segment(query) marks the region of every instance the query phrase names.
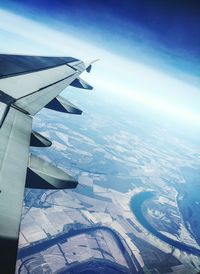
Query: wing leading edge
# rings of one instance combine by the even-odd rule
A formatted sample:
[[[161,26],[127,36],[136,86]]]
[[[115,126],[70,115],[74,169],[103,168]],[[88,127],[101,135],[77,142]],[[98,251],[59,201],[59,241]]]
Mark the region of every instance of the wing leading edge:
[[[78,77],[85,70],[90,71],[92,63],[85,63],[77,59],[69,57],[44,57],[36,56],[4,55],[0,54],[0,243],[1,247],[0,252],[0,268],[3,274],[15,273],[15,266],[21,216],[25,186],[36,188],[46,188],[50,189],[55,188],[59,189],[76,187],[77,181],[67,174],[51,164],[34,156],[29,156],[29,145],[40,146],[48,146],[52,143],[37,132],[32,132],[32,117],[45,106],[51,109],[68,113],[82,114],[82,112],[72,104],[58,94],[69,85],[91,90],[93,88]]]

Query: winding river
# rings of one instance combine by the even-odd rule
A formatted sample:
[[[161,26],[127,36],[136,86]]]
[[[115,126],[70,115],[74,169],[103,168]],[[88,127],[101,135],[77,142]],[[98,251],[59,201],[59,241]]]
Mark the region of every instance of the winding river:
[[[183,243],[170,238],[156,230],[146,219],[142,211],[142,205],[146,200],[151,199],[156,196],[154,192],[147,191],[149,192],[142,192],[138,194],[131,199],[130,206],[131,210],[138,220],[143,226],[145,228],[154,235],[161,240],[178,249],[187,253],[192,254],[198,256],[200,256],[200,249],[198,249],[189,245]]]

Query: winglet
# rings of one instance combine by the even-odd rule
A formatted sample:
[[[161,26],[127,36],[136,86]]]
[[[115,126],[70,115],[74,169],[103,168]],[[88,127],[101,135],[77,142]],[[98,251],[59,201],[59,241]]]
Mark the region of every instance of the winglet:
[[[101,59],[94,59],[96,60],[89,61],[85,61],[84,63],[86,67],[86,71],[89,73],[91,70],[93,62],[94,63],[100,60]]]

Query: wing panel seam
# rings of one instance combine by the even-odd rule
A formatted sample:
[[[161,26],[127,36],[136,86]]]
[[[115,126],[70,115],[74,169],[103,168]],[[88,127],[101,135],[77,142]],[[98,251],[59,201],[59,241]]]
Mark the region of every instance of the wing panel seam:
[[[72,74],[67,76],[68,77],[65,77],[51,84],[45,86],[35,91],[23,96],[16,99],[16,102],[19,100],[27,97],[41,91],[42,90],[52,86],[69,78],[77,73],[78,72],[76,72]]]
[[[32,73],[46,70],[58,67],[65,65],[67,65],[68,67],[68,63],[66,62],[62,63],[58,65],[55,65],[40,69],[36,69],[28,70],[22,72],[12,73],[6,75],[0,76],[0,79],[3,79],[13,77],[22,75],[26,74],[30,74]],[[76,71],[76,69],[72,66],[69,65],[70,69],[71,68]]]

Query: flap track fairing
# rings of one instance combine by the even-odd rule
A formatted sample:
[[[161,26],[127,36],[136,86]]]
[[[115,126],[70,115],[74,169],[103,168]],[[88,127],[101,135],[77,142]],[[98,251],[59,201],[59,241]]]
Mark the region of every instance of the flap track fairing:
[[[71,86],[78,88],[90,90],[94,89],[93,88],[93,87],[87,83],[87,82],[83,80],[79,77],[75,79],[70,85]]]
[[[67,173],[48,162],[47,161],[33,155],[31,155],[29,161],[29,165],[27,169],[26,183],[26,187],[30,188],[43,189],[67,189],[76,188],[76,187],[78,183],[73,177],[67,174]]]
[[[47,139],[47,138],[35,131],[32,131],[31,136],[30,142],[30,146],[37,147],[48,147],[52,145],[52,142]]]
[[[62,96],[58,96],[55,98],[45,106],[46,108],[61,112],[72,114],[82,115],[80,114],[82,114],[82,110],[81,110],[75,106],[70,102],[63,97]]]

